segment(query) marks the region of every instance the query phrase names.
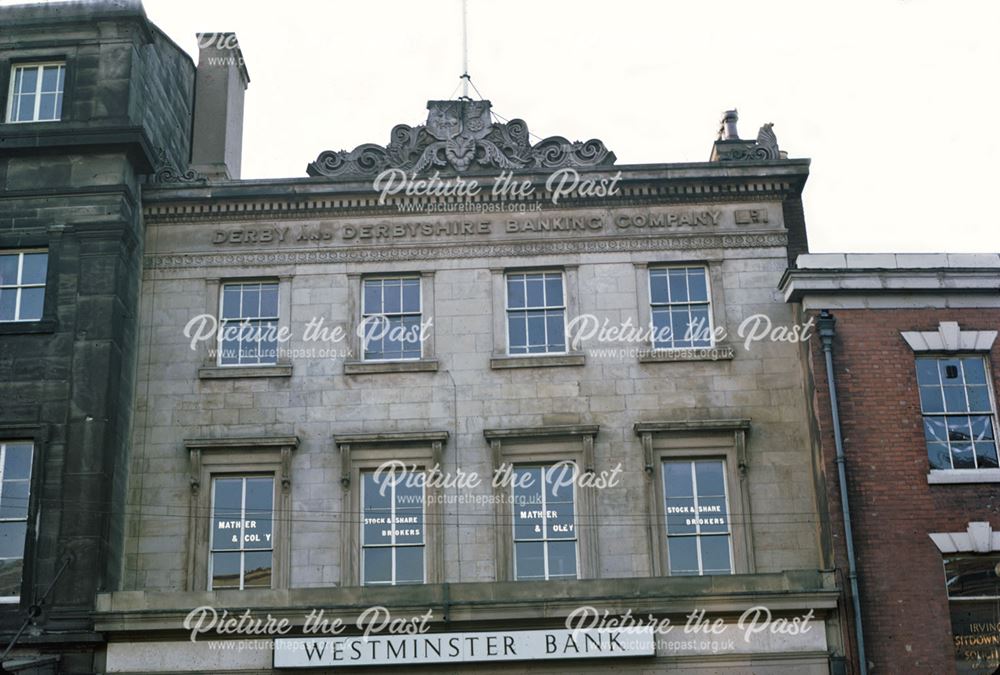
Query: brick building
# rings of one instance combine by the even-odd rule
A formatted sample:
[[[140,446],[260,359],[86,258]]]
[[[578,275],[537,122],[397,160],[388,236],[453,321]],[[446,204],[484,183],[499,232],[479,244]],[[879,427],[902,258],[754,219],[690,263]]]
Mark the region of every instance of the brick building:
[[[813,407],[823,459],[821,470],[840,583],[845,592],[845,607],[850,607],[849,569],[837,465],[837,451],[824,346],[831,348],[857,569],[865,650],[871,673],[993,673],[1000,664],[1000,585],[1000,470],[997,463],[997,392],[1000,388],[1000,255],[818,254],[801,256],[781,281],[785,297],[818,326],[819,336],[807,343],[809,377],[815,387]]]

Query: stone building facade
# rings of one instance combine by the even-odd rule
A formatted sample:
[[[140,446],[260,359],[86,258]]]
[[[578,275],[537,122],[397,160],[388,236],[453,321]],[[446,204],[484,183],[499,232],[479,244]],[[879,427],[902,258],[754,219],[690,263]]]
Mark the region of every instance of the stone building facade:
[[[0,656],[5,672],[95,672],[95,653],[103,654],[102,636],[92,628],[95,593],[117,589],[122,581],[126,485],[136,370],[139,293],[143,252],[141,181],[161,167],[184,166],[188,158],[194,66],[188,56],[147,20],[140,5],[121,3],[0,6],[0,446]]]
[[[815,387],[813,406],[823,456],[822,467],[840,585],[845,591],[844,606],[850,608],[849,571],[825,349],[832,355],[859,589],[863,641],[870,672],[945,673],[994,672],[998,667],[1000,575],[1000,472],[998,468],[996,393],[1000,387],[1000,257],[996,254],[817,254],[801,256],[782,280],[782,291],[795,308],[818,323],[820,337],[808,342],[809,376]],[[857,640],[851,640],[851,652],[857,654]]]
[[[612,666],[621,671],[827,673],[843,667],[838,591],[817,506],[819,491],[800,347],[788,341],[742,339],[750,324],[790,325],[794,314],[775,289],[790,259],[805,249],[801,197],[809,161],[785,158],[763,132],[757,143],[724,133],[708,163],[620,166],[599,140],[576,145],[558,137],[530,145],[524,122],[494,123],[487,101],[430,101],[427,125],[394,128],[391,144],[320,155],[303,179],[163,183],[144,190],[145,249],[139,362],[122,589],[99,597],[98,627],[108,636],[107,672],[266,671],[284,665],[324,668],[362,663],[375,673],[426,660],[432,672],[461,672],[518,669],[593,672]],[[582,608],[673,621],[673,633],[637,632],[631,649],[577,650],[563,641],[567,617]],[[291,633],[262,647],[247,637],[206,633],[193,643],[184,618],[201,606],[290,621]],[[377,174],[395,168],[453,186],[476,179],[485,188],[477,195],[379,195]],[[711,334],[638,337],[588,335],[574,343],[574,318],[605,327],[659,325],[675,316],[703,320]],[[399,635],[359,642],[357,624],[371,607],[386,607],[395,617],[428,616],[428,633],[412,644]],[[398,484],[381,500],[378,466],[395,461],[430,480],[424,487]],[[211,328],[242,323],[288,328],[287,339],[216,338]],[[330,642],[302,627],[313,609],[350,626]],[[372,314],[417,333],[364,338],[357,333]],[[561,461],[575,466],[576,480],[567,493],[548,492],[550,468]],[[737,620],[763,606],[777,621],[745,640]],[[683,630],[691,612],[704,611],[719,633],[704,639]],[[531,187],[515,197],[490,191],[502,170]],[[572,169],[580,183],[564,195],[549,176]],[[535,476],[534,488],[492,482],[506,471],[510,477]],[[469,645],[437,659],[441,635]],[[489,635],[512,652],[473,651]]]

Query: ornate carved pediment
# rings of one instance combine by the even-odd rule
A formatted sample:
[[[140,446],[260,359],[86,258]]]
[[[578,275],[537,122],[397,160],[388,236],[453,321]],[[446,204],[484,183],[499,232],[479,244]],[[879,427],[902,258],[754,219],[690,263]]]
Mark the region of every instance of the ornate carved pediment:
[[[548,137],[531,146],[527,125],[523,120],[515,119],[505,123],[494,123],[491,114],[491,102],[485,100],[477,101],[428,101],[428,116],[426,124],[413,127],[403,124],[393,127],[388,145],[364,144],[350,151],[324,151],[307,168],[308,175],[341,178],[372,178],[387,169],[394,168],[417,174],[428,172],[461,173],[476,169],[517,170],[554,169],[566,167],[582,168],[614,165],[616,158],[600,140],[592,139],[585,142],[571,142],[560,136]]]

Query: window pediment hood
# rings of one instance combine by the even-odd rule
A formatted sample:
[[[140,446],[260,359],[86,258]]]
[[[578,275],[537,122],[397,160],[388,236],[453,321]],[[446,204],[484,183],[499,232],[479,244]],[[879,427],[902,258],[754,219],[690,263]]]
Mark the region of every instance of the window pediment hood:
[[[570,141],[560,136],[547,137],[532,146],[527,125],[522,119],[515,119],[502,123],[493,121],[490,100],[432,100],[427,103],[428,115],[426,124],[413,127],[400,123],[391,130],[389,145],[363,144],[350,151],[323,151],[307,168],[308,176],[351,179],[356,178],[372,178],[388,169],[400,169],[409,174],[441,173],[456,174],[485,169],[502,170],[550,170],[562,168],[591,168],[612,166],[617,158],[600,140]]]

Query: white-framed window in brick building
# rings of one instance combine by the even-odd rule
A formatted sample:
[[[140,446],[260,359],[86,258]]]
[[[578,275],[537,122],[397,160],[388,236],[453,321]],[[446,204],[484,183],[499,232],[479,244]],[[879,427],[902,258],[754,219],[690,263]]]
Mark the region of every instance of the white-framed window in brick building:
[[[986,358],[979,354],[941,355],[916,356],[916,367],[927,452],[931,470],[972,469],[997,469],[1000,465],[998,461],[996,407]]]

